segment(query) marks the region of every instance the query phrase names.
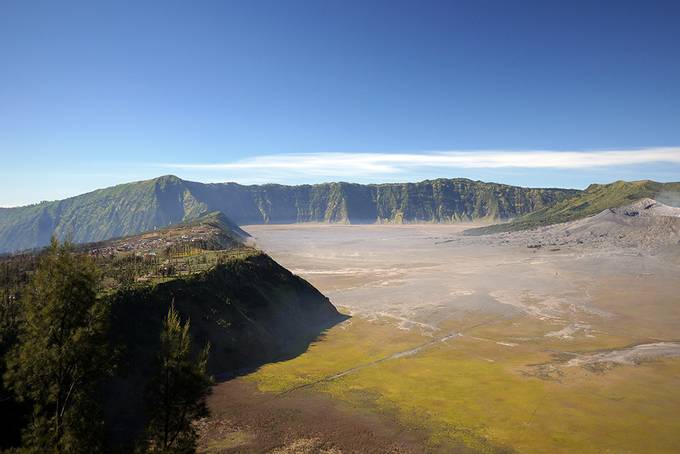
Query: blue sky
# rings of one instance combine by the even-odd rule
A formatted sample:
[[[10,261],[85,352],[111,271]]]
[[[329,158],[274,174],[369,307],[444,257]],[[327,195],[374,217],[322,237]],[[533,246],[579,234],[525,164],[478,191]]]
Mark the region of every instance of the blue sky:
[[[434,177],[464,177],[532,186],[585,187],[588,183],[628,179],[680,180],[680,1],[308,1],[216,1],[70,2],[7,0],[0,2],[0,207],[66,197],[104,186],[171,173],[198,181],[219,181],[300,183],[339,180],[363,182],[410,181]]]

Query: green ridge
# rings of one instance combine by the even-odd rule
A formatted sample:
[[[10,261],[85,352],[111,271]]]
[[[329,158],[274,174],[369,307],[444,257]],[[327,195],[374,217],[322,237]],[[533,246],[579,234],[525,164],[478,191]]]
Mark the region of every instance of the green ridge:
[[[560,201],[551,206],[546,207],[525,215],[509,223],[499,224],[468,230],[467,234],[475,235],[524,230],[580,219],[596,214],[606,209],[619,207],[627,205],[643,198],[653,198],[663,202],[671,198],[676,198],[680,192],[680,183],[660,183],[648,180],[630,182],[619,181],[609,184],[592,184],[585,191],[574,196]]]

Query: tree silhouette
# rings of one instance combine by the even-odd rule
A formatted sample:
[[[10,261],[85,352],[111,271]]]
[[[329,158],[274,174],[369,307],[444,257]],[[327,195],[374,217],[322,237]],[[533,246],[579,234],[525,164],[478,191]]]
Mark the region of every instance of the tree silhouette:
[[[212,380],[207,373],[207,362],[209,351],[208,344],[193,361],[191,357],[191,338],[189,332],[190,321],[183,323],[173,305],[169,309],[161,334],[161,346],[157,361],[157,372],[149,387],[148,404],[150,419],[143,451],[155,453],[190,453],[196,450],[197,435],[192,423],[195,419],[209,415],[205,399],[210,392]]]

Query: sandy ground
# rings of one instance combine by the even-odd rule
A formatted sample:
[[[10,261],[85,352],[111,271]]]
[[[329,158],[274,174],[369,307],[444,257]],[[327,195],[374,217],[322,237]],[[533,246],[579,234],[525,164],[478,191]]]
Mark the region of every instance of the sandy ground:
[[[537,452],[644,451],[649,440],[631,437],[631,428],[641,421],[660,428],[655,437],[661,453],[680,449],[680,438],[668,415],[680,416],[680,401],[667,390],[676,388],[675,364],[680,353],[680,267],[675,250],[653,255],[635,248],[590,248],[585,245],[535,248],[531,234],[471,238],[460,233],[471,225],[308,225],[263,225],[243,227],[272,258],[312,283],[352,318],[296,360],[270,366],[252,376],[220,384],[210,404],[217,419],[210,422],[201,443],[205,452],[411,452],[463,450],[459,445],[443,443],[441,434],[455,441],[462,432],[472,450]],[[371,338],[357,348],[368,350],[364,358],[351,349],[385,324],[391,327],[383,342]],[[275,406],[252,386],[253,380],[279,397]],[[420,392],[411,403],[408,381],[416,380]],[[452,393],[460,383],[465,391],[459,401],[443,402],[459,395]],[[425,433],[432,428],[439,435],[435,444]],[[375,395],[379,410],[362,395]],[[227,436],[215,435],[220,424],[227,428]],[[615,388],[629,399],[609,396]],[[413,412],[428,415],[410,423]],[[502,404],[516,393],[516,404]],[[461,367],[469,370],[469,377],[460,374]],[[341,398],[328,400],[328,393]]]
[[[532,244],[525,234],[517,241],[500,240],[496,237],[465,237],[460,233],[470,225],[363,226],[311,225],[261,226],[245,227],[256,238],[257,244],[282,264],[309,281],[327,295],[335,305],[361,317],[389,316],[402,329],[417,329],[430,334],[441,333],[441,325],[444,321],[469,317],[471,312],[510,316],[519,311],[545,321],[555,328],[548,335],[564,338],[593,335],[596,331],[617,330],[622,317],[639,315],[638,327],[622,326],[627,336],[638,330],[640,337],[650,336],[652,330],[658,338],[679,338],[680,314],[674,296],[680,292],[680,267],[660,256],[645,255],[626,249],[590,251],[586,248],[556,249],[526,247]],[[613,304],[612,294],[626,291],[655,306],[653,311],[639,311],[642,302]]]

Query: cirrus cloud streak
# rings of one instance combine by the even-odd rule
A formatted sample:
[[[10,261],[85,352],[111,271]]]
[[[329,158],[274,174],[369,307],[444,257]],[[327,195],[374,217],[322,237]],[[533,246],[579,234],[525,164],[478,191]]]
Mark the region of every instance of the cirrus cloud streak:
[[[589,169],[661,163],[680,165],[680,147],[666,147],[619,150],[569,151],[526,150],[434,151],[412,153],[362,153],[340,152],[283,154],[262,155],[231,162],[219,163],[165,163],[157,165],[163,168],[200,171],[259,171],[272,175],[282,172],[321,176],[366,176],[393,175],[420,169],[492,169],[513,168],[536,169]]]

